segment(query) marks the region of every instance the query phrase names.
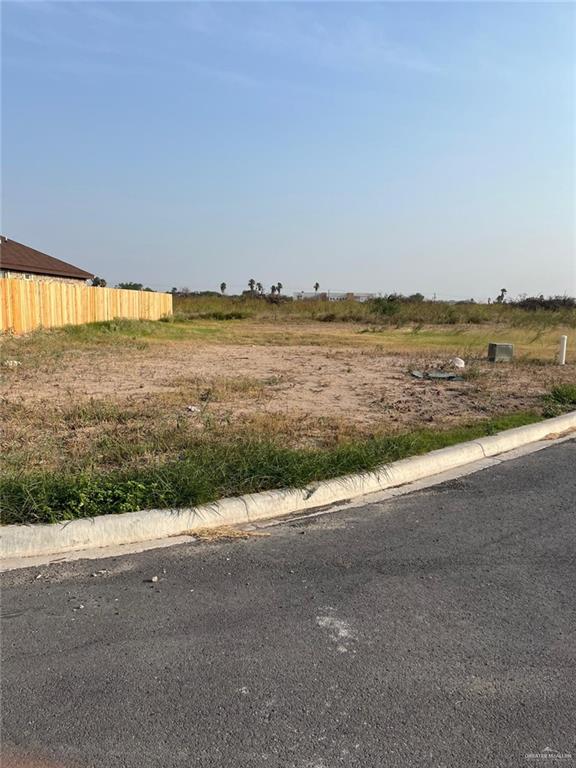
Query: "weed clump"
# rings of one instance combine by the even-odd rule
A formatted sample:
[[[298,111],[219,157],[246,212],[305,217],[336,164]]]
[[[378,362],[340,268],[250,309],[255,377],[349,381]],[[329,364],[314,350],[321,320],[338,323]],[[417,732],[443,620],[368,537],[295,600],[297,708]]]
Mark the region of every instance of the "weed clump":
[[[576,408],[576,384],[565,383],[553,387],[550,393],[544,396],[544,417],[554,417],[570,411]]]

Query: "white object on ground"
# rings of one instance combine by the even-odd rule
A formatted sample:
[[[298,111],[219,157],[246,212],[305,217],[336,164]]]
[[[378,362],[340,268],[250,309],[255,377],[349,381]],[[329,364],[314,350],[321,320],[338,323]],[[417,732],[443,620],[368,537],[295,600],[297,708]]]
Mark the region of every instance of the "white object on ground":
[[[454,357],[450,362],[451,365],[455,368],[460,369],[464,369],[465,367],[465,362],[462,358],[458,357]]]
[[[559,365],[564,365],[566,362],[567,340],[567,335],[562,335],[560,338]]]

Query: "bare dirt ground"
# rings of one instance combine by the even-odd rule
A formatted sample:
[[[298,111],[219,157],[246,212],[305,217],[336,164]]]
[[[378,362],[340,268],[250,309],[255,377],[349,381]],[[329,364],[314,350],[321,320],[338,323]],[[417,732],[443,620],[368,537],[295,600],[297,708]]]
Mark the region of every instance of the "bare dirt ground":
[[[214,345],[185,341],[149,345],[146,349],[78,350],[63,356],[53,365],[28,368],[25,363],[13,371],[6,371],[1,393],[5,402],[59,409],[95,399],[159,410],[209,407],[216,413],[226,412],[232,417],[256,414],[280,414],[297,418],[340,419],[367,428],[371,426],[410,426],[434,423],[440,425],[535,408],[541,404],[541,397],[555,384],[576,379],[576,366],[568,365],[563,367],[524,362],[493,365],[483,361],[471,362],[463,382],[416,380],[408,372],[414,368],[424,369],[445,365],[449,358],[419,355],[386,354],[377,349],[343,347]]]

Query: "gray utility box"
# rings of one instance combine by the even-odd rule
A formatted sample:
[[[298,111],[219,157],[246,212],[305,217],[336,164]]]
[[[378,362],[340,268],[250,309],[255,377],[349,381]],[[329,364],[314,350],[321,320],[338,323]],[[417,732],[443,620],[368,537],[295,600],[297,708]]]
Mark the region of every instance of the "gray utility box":
[[[513,357],[513,345],[505,343],[489,343],[488,348],[488,360],[492,362],[497,362],[512,361]]]

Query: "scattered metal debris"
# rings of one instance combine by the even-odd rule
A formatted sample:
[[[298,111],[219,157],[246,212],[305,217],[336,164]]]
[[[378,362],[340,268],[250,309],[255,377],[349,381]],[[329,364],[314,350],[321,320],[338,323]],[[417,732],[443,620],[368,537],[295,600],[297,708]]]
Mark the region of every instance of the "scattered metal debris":
[[[424,371],[414,370],[410,372],[412,376],[419,379],[435,380],[464,381],[464,377],[454,373],[434,370],[432,371]]]

